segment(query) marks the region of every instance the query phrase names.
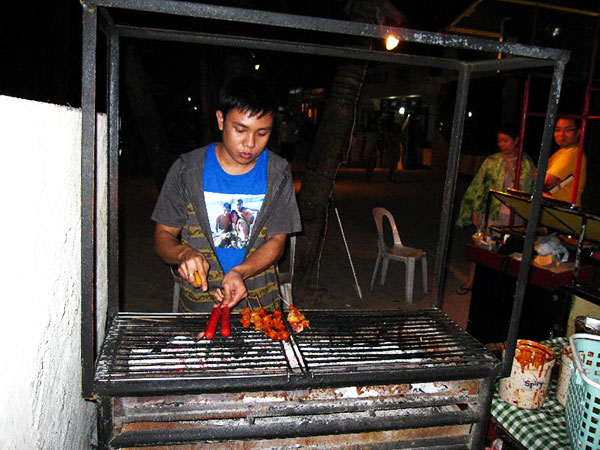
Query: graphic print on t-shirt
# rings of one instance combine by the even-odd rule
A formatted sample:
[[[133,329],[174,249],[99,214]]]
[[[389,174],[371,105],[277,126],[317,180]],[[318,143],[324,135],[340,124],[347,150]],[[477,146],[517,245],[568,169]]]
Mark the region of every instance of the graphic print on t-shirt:
[[[257,195],[239,194],[228,194],[209,192],[205,192],[205,199],[209,218],[214,245],[218,248],[226,248],[245,249],[250,235],[265,197],[264,194]]]

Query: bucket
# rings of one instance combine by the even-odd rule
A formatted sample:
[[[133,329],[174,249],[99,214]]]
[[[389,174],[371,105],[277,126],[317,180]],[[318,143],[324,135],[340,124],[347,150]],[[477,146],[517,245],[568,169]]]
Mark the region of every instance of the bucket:
[[[556,359],[554,352],[548,347],[537,342],[526,340],[518,340],[516,347],[510,376],[499,381],[499,396],[505,402],[524,409],[539,409],[543,404],[550,386],[551,373]]]
[[[571,347],[570,347],[569,343],[563,347],[561,354],[561,365],[559,374],[558,379],[556,391],[556,398],[558,402],[564,406],[566,405],[568,393],[568,389],[571,376],[571,367],[573,363]]]

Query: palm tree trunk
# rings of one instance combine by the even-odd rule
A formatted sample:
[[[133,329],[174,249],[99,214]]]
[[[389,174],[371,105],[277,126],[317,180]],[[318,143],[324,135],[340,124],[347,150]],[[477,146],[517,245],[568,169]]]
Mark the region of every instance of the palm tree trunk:
[[[295,296],[299,298],[310,296],[314,293],[314,285],[316,281],[316,265],[324,239],[328,208],[332,193],[338,167],[351,141],[357,105],[367,68],[367,63],[358,62],[342,64],[337,69],[326,105],[323,119],[320,125],[310,153],[298,198],[299,207],[303,222],[303,234],[297,238],[296,264],[293,287]],[[404,17],[389,0],[346,0],[344,11],[351,20],[366,23],[381,23],[384,19],[399,26],[404,21]],[[371,40],[361,40],[365,49],[371,45]]]
[[[338,67],[325,108],[323,119],[317,133],[307,164],[298,198],[298,202],[303,221],[303,234],[297,239],[297,255],[296,272],[294,278],[294,290],[300,297],[310,295],[311,288],[316,280],[315,275],[315,263],[318,259],[325,229],[328,205],[332,194],[337,169],[350,143],[358,99],[366,70],[366,63],[343,64]]]

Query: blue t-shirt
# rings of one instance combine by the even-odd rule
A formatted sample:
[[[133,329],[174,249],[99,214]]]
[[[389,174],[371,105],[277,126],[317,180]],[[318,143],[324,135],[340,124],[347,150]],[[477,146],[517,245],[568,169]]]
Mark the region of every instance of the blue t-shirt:
[[[245,257],[249,238],[266,195],[267,189],[267,172],[268,152],[264,151],[260,154],[253,169],[244,175],[230,175],[223,170],[217,159],[214,144],[208,147],[206,157],[203,177],[204,181],[204,195],[217,257],[225,273],[229,272],[234,267],[242,263]]]

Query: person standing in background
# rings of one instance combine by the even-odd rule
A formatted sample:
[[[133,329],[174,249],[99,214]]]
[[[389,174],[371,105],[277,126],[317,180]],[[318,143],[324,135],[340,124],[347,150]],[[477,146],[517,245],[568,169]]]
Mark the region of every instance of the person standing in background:
[[[556,123],[554,131],[554,137],[556,142],[560,148],[549,158],[544,185],[544,189],[546,196],[559,200],[571,203],[572,192],[574,185],[575,173],[579,141],[581,132],[579,120],[568,118],[559,118]],[[587,160],[585,153],[582,156],[575,205],[581,205],[582,194],[584,190],[586,182]]]
[[[513,125],[506,125],[498,128],[497,139],[497,146],[500,151],[486,158],[467,189],[462,200],[458,219],[456,223],[457,228],[473,224],[480,232],[483,225],[482,221],[490,189],[501,191],[513,186],[515,177],[519,151],[519,138],[518,129]],[[518,188],[526,193],[533,190],[535,166],[529,155],[523,153],[521,163]],[[508,225],[510,218],[510,209],[496,199],[490,202],[489,213],[489,225]],[[471,263],[467,280],[457,291],[461,296],[470,292],[473,285],[475,270],[475,264]]]

